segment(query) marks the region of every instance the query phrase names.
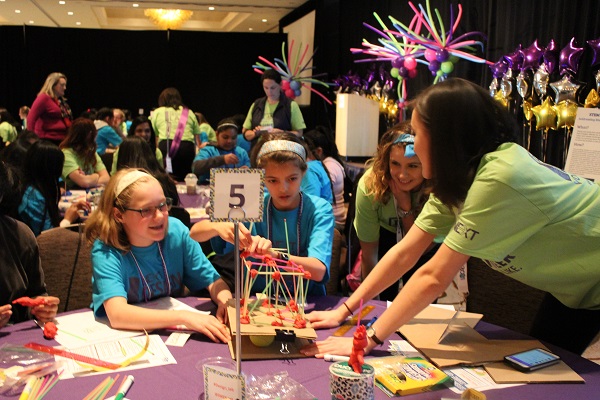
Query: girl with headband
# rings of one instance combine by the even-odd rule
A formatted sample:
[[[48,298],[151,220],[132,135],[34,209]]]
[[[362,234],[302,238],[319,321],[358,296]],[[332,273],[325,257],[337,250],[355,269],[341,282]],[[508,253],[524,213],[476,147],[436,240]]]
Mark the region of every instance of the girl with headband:
[[[361,263],[361,274],[364,281],[378,261],[391,248],[404,237],[413,224],[428,197],[428,181],[423,178],[421,162],[414,152],[414,134],[410,126],[410,121],[405,121],[395,126],[382,136],[375,156],[366,163],[369,167],[359,181],[356,192],[356,205],[354,225],[362,252]],[[431,258],[439,246],[439,243],[433,243],[413,268],[406,272],[401,279],[380,293],[380,300],[392,301],[398,293],[400,287],[408,281],[416,269]],[[464,296],[458,295],[455,290],[446,295],[448,301],[459,303],[464,302]],[[466,286],[466,279],[462,282],[461,287]]]
[[[86,224],[86,237],[92,243],[93,287],[93,308],[96,316],[108,316],[112,328],[133,330],[165,328],[184,324],[188,329],[200,332],[216,342],[227,342],[231,338],[224,324],[226,303],[232,296],[227,286],[203,254],[200,245],[189,237],[189,230],[178,220],[168,216],[171,200],[165,197],[161,186],[157,180],[146,172],[138,169],[124,169],[117,172],[108,183],[96,212],[92,213]],[[206,288],[218,308],[216,317],[182,310],[152,310],[134,305],[167,296],[177,297],[183,294],[184,286],[194,291]]]
[[[326,295],[325,286],[329,278],[329,271],[333,238],[334,220],[331,204],[320,198],[302,193],[300,187],[303,176],[307,169],[305,148],[292,133],[269,133],[262,136],[252,154],[252,165],[265,170],[265,183],[268,193],[265,197],[263,221],[254,224],[253,233],[240,224],[240,245],[243,249],[249,244],[253,234],[271,241],[274,248],[266,250],[272,257],[292,261],[302,266],[310,273],[311,279],[308,291],[308,295]],[[233,243],[233,224],[202,221],[192,227],[191,234],[195,240],[202,241],[214,238],[211,243],[216,253],[226,253],[234,248],[230,245],[226,246],[226,242]],[[252,289],[255,292],[263,292],[266,283],[263,276],[259,276]]]
[[[201,182],[208,182],[210,178],[210,168],[241,168],[250,166],[250,161],[247,152],[237,145],[238,127],[236,123],[231,119],[225,119],[220,121],[216,131],[216,143],[210,143],[199,151],[196,156],[192,166],[192,170],[198,177]]]

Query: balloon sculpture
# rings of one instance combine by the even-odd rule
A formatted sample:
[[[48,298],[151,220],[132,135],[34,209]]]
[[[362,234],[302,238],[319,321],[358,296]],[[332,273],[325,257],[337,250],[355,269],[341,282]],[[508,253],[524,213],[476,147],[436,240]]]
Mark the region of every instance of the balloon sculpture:
[[[286,55],[285,48],[285,42],[282,43],[282,59],[276,58],[272,62],[261,56],[257,57],[267,65],[258,62],[252,66],[257,73],[261,74],[266,70],[271,68],[278,72],[282,77],[282,82],[281,87],[287,97],[293,100],[298,96],[300,96],[302,87],[306,88],[323,98],[329,104],[333,104],[327,97],[308,84],[316,84],[328,87],[332,85],[317,79],[317,77],[326,76],[326,73],[307,76],[304,74],[314,68],[308,66],[313,59],[316,51],[302,66],[310,46],[306,45],[300,57],[300,53],[302,44],[300,44],[294,57],[292,57],[294,45],[293,39]]]
[[[433,14],[428,0],[425,8],[419,4],[418,8],[407,2],[415,14],[408,26],[390,16],[389,18],[395,30],[390,30],[376,13],[373,14],[381,26],[381,30],[366,23],[362,24],[381,36],[378,40],[379,44],[373,44],[363,39],[363,48],[350,48],[353,54],[364,54],[372,57],[359,60],[355,62],[386,61],[391,63],[390,75],[398,80],[398,107],[402,110],[405,106],[407,97],[406,80],[417,76],[417,63],[427,65],[434,77],[434,84],[444,79],[454,70],[454,66],[461,58],[470,61],[480,63],[491,63],[472,54],[475,50],[475,46],[480,46],[483,50],[483,42],[469,39],[474,36],[485,36],[480,32],[471,32],[455,37],[462,15],[462,6],[458,4],[458,16],[454,19],[454,11],[451,5],[450,11],[451,16],[447,31],[437,8]],[[427,32],[420,34],[423,27]]]

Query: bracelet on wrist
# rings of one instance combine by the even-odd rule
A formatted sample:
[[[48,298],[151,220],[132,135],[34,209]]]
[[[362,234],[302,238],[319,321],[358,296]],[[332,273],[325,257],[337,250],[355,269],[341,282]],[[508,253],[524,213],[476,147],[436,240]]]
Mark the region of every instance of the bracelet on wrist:
[[[352,317],[354,314],[347,304],[346,303],[345,301],[343,304],[346,308]]]

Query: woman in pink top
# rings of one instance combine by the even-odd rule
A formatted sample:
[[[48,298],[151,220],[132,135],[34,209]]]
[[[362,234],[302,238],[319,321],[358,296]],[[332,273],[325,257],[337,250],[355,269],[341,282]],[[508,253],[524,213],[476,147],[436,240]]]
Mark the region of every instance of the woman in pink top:
[[[39,93],[32,106],[27,118],[27,126],[36,133],[39,137],[53,142],[58,145],[65,138],[67,130],[71,124],[73,118],[71,110],[64,97],[67,80],[65,75],[58,72],[54,72],[49,75]]]

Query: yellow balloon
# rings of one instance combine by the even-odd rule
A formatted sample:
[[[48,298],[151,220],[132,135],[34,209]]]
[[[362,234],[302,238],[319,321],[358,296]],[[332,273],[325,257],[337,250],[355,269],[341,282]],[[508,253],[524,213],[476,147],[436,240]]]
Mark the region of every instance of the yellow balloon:
[[[585,108],[593,108],[597,106],[600,102],[600,97],[597,91],[593,88],[589,93],[585,100]]]
[[[267,347],[273,343],[275,339],[275,336],[269,335],[249,335],[250,340],[255,346],[260,347]]]
[[[532,108],[532,111],[536,118],[536,129],[539,130],[543,129],[547,132],[548,130],[556,127],[556,122],[557,114],[552,105],[550,98],[546,97],[542,104],[539,105]]]
[[[578,105],[574,102],[570,100],[566,100],[559,103],[554,107],[556,111],[557,115],[557,128],[565,127],[569,128],[574,126],[575,118],[577,113]]]
[[[524,100],[522,106],[524,115],[527,121],[530,121],[533,115],[532,108],[532,104],[530,101],[526,100]]]

